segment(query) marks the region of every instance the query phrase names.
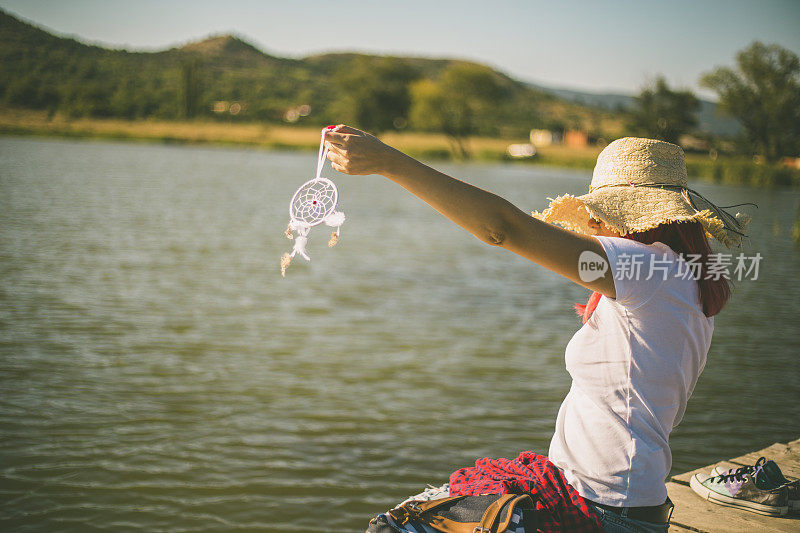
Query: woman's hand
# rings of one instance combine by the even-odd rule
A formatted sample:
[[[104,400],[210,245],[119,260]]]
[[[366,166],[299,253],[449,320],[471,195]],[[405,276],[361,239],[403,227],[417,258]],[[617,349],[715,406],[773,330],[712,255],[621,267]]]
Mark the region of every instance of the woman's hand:
[[[331,162],[334,169],[343,173],[353,175],[386,174],[401,154],[372,135],[345,125],[340,125],[333,128],[329,127],[325,132],[326,143],[329,149],[328,158]]]

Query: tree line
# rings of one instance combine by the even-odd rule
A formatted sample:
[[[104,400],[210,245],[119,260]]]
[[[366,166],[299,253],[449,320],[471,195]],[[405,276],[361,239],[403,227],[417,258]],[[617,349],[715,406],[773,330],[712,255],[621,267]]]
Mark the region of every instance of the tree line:
[[[737,140],[737,151],[749,155],[762,156],[766,161],[774,162],[784,157],[800,157],[800,61],[797,55],[783,47],[755,42],[736,54],[735,67],[718,67],[702,76],[699,84],[716,92],[721,111],[735,117],[742,125],[742,134]],[[663,78],[659,77],[639,94],[628,116],[628,126],[634,133],[676,143],[682,135],[692,132],[697,125],[698,100],[690,90],[672,90]]]
[[[0,12],[0,102],[7,106],[44,110],[69,117],[104,117],[283,122],[319,126],[343,121],[376,133],[407,129],[446,134],[456,154],[468,156],[466,139],[474,134],[508,138],[526,136],[532,128],[555,130],[580,129],[593,138],[611,138],[628,133],[676,142],[687,133],[697,133],[698,99],[691,91],[671,88],[663,77],[643,88],[631,107],[614,112],[562,100],[480,64],[462,61],[338,54],[287,60],[270,56],[235,37],[219,37],[191,46],[153,53],[110,50],[51,35]],[[739,120],[743,131],[735,146],[740,153],[762,156],[767,162],[800,154],[800,63],[796,54],[782,47],[756,42],[737,54],[734,67],[718,67],[702,76],[701,85],[717,92],[720,109]]]
[[[384,60],[376,65],[360,64],[350,69],[341,77],[342,97],[334,108],[345,120],[375,132],[388,130],[409,124],[416,129],[444,133],[451,138],[455,151],[463,156],[468,154],[463,140],[474,134],[497,134],[495,124],[515,125],[524,116],[522,128],[536,126],[536,122],[552,129],[587,128],[586,121],[537,117],[536,101],[520,98],[511,85],[489,68],[469,63],[455,63],[447,67],[435,78],[420,78],[417,73],[403,65]],[[718,67],[702,76],[699,84],[716,92],[720,110],[737,119],[742,124],[742,133],[736,141],[737,152],[762,157],[770,163],[785,157],[800,157],[800,61],[797,55],[783,47],[755,42],[736,54],[734,67]],[[691,91],[670,88],[664,77],[659,77],[636,97],[630,109],[619,110],[625,119],[626,133],[678,143],[683,135],[696,132],[700,101]]]

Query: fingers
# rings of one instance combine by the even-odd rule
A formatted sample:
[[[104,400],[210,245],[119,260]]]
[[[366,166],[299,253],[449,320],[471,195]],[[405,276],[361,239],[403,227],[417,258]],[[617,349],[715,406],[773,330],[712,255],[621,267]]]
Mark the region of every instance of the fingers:
[[[344,151],[340,148],[335,145],[331,145],[329,149],[328,154],[328,159],[333,162],[339,162],[346,158]]]
[[[331,144],[329,146],[329,154],[334,154],[341,158],[347,159],[349,155],[347,149],[339,145]]]
[[[347,170],[348,164],[349,163],[348,159],[337,147],[333,146],[329,151],[327,157],[331,162],[331,166],[337,171],[342,173],[349,174]]]
[[[332,167],[339,172],[350,175],[361,175],[369,173],[365,171],[362,158],[356,154],[334,145],[329,148],[327,157],[331,162]]]
[[[345,145],[349,139],[355,136],[361,136],[365,135],[362,131],[343,124],[340,124],[336,126],[329,126],[324,130],[326,141],[341,146]]]
[[[354,136],[351,134],[343,134],[336,132],[330,131],[326,131],[325,138],[328,143],[332,145],[345,146],[349,139]]]
[[[335,126],[329,126],[326,128],[326,132],[335,132],[349,134],[363,134],[364,132],[355,128],[348,126],[344,124],[340,124]]]

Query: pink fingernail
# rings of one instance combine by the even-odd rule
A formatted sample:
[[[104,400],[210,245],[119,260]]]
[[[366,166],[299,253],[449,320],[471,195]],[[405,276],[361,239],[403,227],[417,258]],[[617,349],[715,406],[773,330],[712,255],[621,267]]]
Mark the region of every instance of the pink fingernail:
[[[334,125],[330,125],[325,128],[328,130],[332,130],[336,128],[336,126]]]

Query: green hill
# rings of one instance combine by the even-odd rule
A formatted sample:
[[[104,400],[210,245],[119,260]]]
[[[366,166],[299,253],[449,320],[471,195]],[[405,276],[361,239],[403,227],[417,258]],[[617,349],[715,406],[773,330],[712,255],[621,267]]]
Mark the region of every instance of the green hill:
[[[456,63],[487,70],[485,66],[457,60],[378,56],[349,53],[328,54],[296,59],[276,57],[265,53],[236,35],[220,35],[159,52],[142,52],[110,49],[51,34],[0,10],[0,100],[6,107],[45,110],[52,116],[139,119],[188,119],[199,118],[249,122],[279,122],[287,120],[303,125],[320,125],[347,120],[358,124],[354,107],[364,104],[357,92],[370,83],[385,93],[383,107],[396,107],[398,128],[407,125],[408,102],[402,102],[410,83],[423,79],[437,79],[446,68]],[[580,127],[598,135],[612,135],[619,127],[611,112],[567,101],[492,70],[496,84],[502,88],[502,97],[481,117],[478,134],[521,136],[533,127]]]

